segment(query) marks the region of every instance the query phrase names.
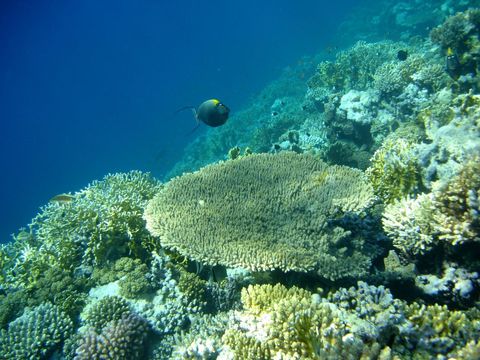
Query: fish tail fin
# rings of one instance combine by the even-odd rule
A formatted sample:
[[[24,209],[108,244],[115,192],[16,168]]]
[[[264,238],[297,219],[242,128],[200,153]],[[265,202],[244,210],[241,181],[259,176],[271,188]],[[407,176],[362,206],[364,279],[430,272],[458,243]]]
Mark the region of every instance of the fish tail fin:
[[[173,114],[175,115],[180,112],[190,109],[193,111],[194,115],[196,115],[196,110],[194,106],[186,106],[182,107],[176,110]]]

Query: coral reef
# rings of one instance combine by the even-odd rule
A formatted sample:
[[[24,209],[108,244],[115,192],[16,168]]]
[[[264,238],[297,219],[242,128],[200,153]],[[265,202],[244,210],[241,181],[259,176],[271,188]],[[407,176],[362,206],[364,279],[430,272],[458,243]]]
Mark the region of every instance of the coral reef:
[[[358,170],[335,166],[328,166],[314,156],[284,152],[276,155],[260,154],[208,166],[197,172],[174,179],[149,203],[145,213],[147,227],[152,234],[159,237],[162,246],[175,249],[185,256],[209,265],[219,264],[232,267],[242,267],[253,270],[271,270],[278,268],[287,271],[309,271],[314,270],[331,279],[346,276],[349,272],[360,273],[369,265],[368,257],[355,248],[355,244],[351,242],[350,249],[345,248],[349,234],[340,228],[331,228],[326,221],[346,212],[361,212],[372,200],[372,189]]]
[[[432,30],[430,35],[433,42],[440,44],[442,50],[446,56],[446,69],[452,77],[459,80],[465,88],[473,87],[477,91],[479,87],[478,79],[476,79],[480,58],[480,40],[479,36],[480,22],[480,9],[471,9],[447,18],[445,22]]]
[[[366,171],[367,178],[371,181],[375,194],[381,198],[387,204],[392,202],[415,194],[418,190],[420,186],[420,169],[418,165],[418,159],[413,151],[414,147],[414,143],[405,140],[401,138],[394,139],[387,139],[382,145],[374,154],[371,160],[371,165]]]
[[[99,332],[111,321],[117,321],[130,312],[130,307],[128,303],[120,297],[114,296],[106,296],[85,309],[83,317],[86,325]]]
[[[98,360],[105,359],[128,360],[142,359],[142,355],[144,351],[143,343],[147,334],[148,327],[145,321],[137,315],[131,314],[123,314],[119,320],[115,320],[109,323],[98,333],[94,330],[90,330],[81,337],[75,355],[74,360]]]
[[[476,288],[480,285],[479,276],[478,272],[470,272],[465,269],[458,267],[458,265],[453,263],[444,263],[441,276],[437,276],[433,274],[419,275],[415,280],[417,287],[421,288],[424,293],[435,298],[436,302],[447,302],[455,304],[466,304],[473,296]]]
[[[95,181],[84,189],[68,197],[66,202],[53,201],[42,208],[40,213],[32,220],[29,232],[21,231],[13,244],[2,248],[3,275],[2,288],[33,288],[49,269],[55,268],[59,270],[88,274],[93,264],[103,264],[110,260],[129,254],[140,257],[147,257],[147,251],[152,244],[152,239],[145,227],[143,217],[143,209],[147,202],[160,187],[160,183],[149,175],[136,171],[130,173],[109,175],[101,181]]]
[[[329,88],[334,89],[334,91],[365,90],[371,86],[374,80],[372,75],[380,65],[387,61],[391,61],[396,59],[397,53],[400,49],[404,48],[404,44],[399,44],[388,41],[370,44],[363,41],[358,41],[354,46],[347,50],[339,52],[336,57],[335,62],[326,61],[319,64],[315,75],[308,80],[307,84],[310,89],[321,88]]]
[[[44,303],[34,308],[26,310],[23,315],[19,317],[10,323],[7,330],[1,330],[0,337],[0,357],[4,359],[48,359],[55,352],[61,351],[63,341],[71,335],[73,331],[73,325],[72,320],[57,307],[49,303]]]
[[[478,242],[479,236],[479,207],[477,198],[480,186],[479,175],[480,171],[478,158],[474,158],[465,164],[456,176],[444,183],[437,183],[432,193],[419,195],[415,200],[407,198],[386,207],[383,220],[384,229],[393,240],[393,245],[405,254],[416,256],[423,254],[432,248],[434,244],[442,243],[446,246],[454,246],[469,242]]]
[[[405,1],[384,0],[358,6],[340,28],[344,29],[332,45],[286,69],[222,127],[205,130],[186,147],[182,160],[167,175],[165,184],[140,171],[111,174],[77,192],[54,197],[27,226],[16,233],[10,243],[0,245],[0,359],[220,359],[390,359],[480,359],[480,204],[480,103],[478,70],[480,58],[480,2],[459,0]]]

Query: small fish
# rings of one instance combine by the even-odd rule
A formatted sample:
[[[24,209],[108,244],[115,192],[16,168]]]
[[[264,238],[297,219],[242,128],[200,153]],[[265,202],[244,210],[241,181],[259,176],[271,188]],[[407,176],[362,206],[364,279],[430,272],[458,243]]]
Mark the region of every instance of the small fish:
[[[64,194],[59,194],[53,197],[49,200],[50,202],[55,203],[64,204],[72,202],[74,200],[74,196],[70,194],[62,193]]]
[[[397,58],[401,61],[405,61],[408,57],[408,52],[405,50],[399,50],[397,53]]]
[[[179,109],[174,113],[177,113],[184,110],[191,109],[197,121],[197,125],[192,131],[192,132],[202,123],[212,127],[218,127],[224,125],[228,119],[229,115],[230,109],[222,103],[217,99],[210,99],[203,102],[197,109],[192,106],[187,106]]]

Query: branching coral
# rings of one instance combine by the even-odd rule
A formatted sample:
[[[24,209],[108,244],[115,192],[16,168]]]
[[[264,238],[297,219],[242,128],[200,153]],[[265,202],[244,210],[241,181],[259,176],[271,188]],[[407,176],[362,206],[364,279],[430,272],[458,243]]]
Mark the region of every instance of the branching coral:
[[[344,314],[333,305],[320,301],[319,296],[295,287],[288,289],[280,285],[249,286],[242,291],[242,301],[244,305],[244,311],[235,315],[235,324],[226,331],[223,340],[226,346],[222,352],[226,359],[228,353],[235,359],[325,359],[344,358],[349,359],[372,356],[376,358],[381,352],[381,346],[373,341],[368,345],[360,340],[359,336],[350,332],[348,322],[344,320]]]
[[[48,359],[51,354],[56,350],[61,350],[62,342],[73,333],[73,324],[70,318],[60,311],[59,308],[49,303],[45,303],[32,309],[27,310],[23,315],[9,324],[8,330],[2,330],[0,334],[0,358],[5,359]]]
[[[418,190],[420,183],[420,170],[418,164],[418,160],[414,151],[414,143],[400,138],[393,140],[387,139],[382,145],[374,154],[371,160],[371,165],[366,171],[367,177],[371,182],[375,192],[385,203],[391,203],[396,200],[412,195]]]
[[[434,247],[435,241],[431,220],[431,196],[422,194],[415,199],[406,198],[391,204],[386,207],[383,218],[383,226],[386,233],[393,241],[393,245],[404,254],[410,256],[416,256],[424,254]]]
[[[269,270],[274,269],[307,271],[315,270],[325,277],[333,279],[344,276],[349,272],[360,273],[368,266],[369,258],[353,243],[347,248],[349,234],[340,228],[332,228],[326,221],[346,212],[361,212],[372,200],[372,189],[360,171],[345,167],[327,165],[312,155],[283,152],[275,155],[259,154],[208,166],[197,172],[173,179],[149,204],[145,213],[148,228],[153,235],[159,236],[161,245],[173,249],[190,258],[211,265],[219,264],[231,267],[242,267],[254,270]]]
[[[141,318],[134,314],[125,314],[118,320],[112,321],[103,328],[100,333],[90,329],[80,340],[76,351],[75,360],[100,360],[105,359],[130,360],[141,359],[144,351],[143,343],[148,333],[148,327],[146,322]]]
[[[475,157],[465,164],[457,175],[445,185],[440,185],[438,189],[434,189],[435,196],[434,205],[436,211],[432,214],[436,224],[436,230],[439,234],[439,239],[447,241],[453,245],[461,244],[467,241],[480,241],[480,202],[479,198],[480,190],[480,157]]]
[[[443,24],[433,29],[430,35],[433,42],[440,44],[444,52],[449,56],[447,48],[452,52],[451,56],[457,57],[458,65],[458,69],[449,69],[455,72],[451,75],[457,76],[471,72],[477,73],[480,59],[480,41],[479,37],[480,21],[480,9],[472,9],[457,14],[448,18]]]
[[[145,255],[145,249],[151,241],[142,218],[143,210],[146,203],[161,186],[150,175],[135,171],[124,174],[115,174],[106,176],[102,181],[95,181],[84,189],[72,195],[72,200],[66,203],[52,202],[42,208],[41,213],[33,219],[32,225],[37,245],[41,255],[47,254],[52,266],[56,266],[66,269],[71,269],[82,264],[100,264],[108,260],[117,258],[130,252],[137,256]]]
[[[117,321],[130,312],[130,305],[123,299],[116,296],[107,296],[87,307],[87,308],[83,316],[85,320],[86,325],[94,329],[99,332],[111,321]]]
[[[393,245],[406,254],[414,256],[424,254],[436,244],[441,243],[451,247],[468,242],[478,242],[480,237],[480,212],[478,196],[480,189],[480,160],[476,157],[464,165],[457,175],[445,183],[439,183],[431,194],[423,194],[414,199],[404,199],[386,207],[383,222],[384,230],[393,240]]]
[[[470,320],[463,312],[449,310],[446,306],[434,305],[421,305],[416,303],[407,306],[405,314],[408,320],[413,326],[410,335],[410,341],[415,344],[417,353],[423,351],[430,353],[430,357],[434,354],[444,354],[456,348],[461,348],[467,341],[472,340],[472,336],[476,336],[476,328],[475,321]]]

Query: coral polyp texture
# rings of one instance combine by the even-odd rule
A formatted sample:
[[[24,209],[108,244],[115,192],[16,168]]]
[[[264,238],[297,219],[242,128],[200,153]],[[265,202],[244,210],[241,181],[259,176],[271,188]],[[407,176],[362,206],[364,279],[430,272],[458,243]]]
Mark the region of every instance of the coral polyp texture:
[[[338,227],[331,227],[328,221],[346,212],[360,213],[370,202],[373,196],[372,188],[359,170],[341,166],[329,166],[313,155],[285,152],[278,154],[257,154],[208,166],[195,173],[187,174],[171,180],[149,204],[145,212],[147,227],[152,234],[159,237],[162,246],[175,249],[185,256],[209,265],[221,264],[230,267],[241,267],[253,270],[271,270],[275,269],[301,271],[315,270],[330,278],[341,276],[343,266],[351,268],[368,264],[368,258],[353,249],[346,249],[349,233]],[[353,259],[359,260],[355,265],[347,265]]]

